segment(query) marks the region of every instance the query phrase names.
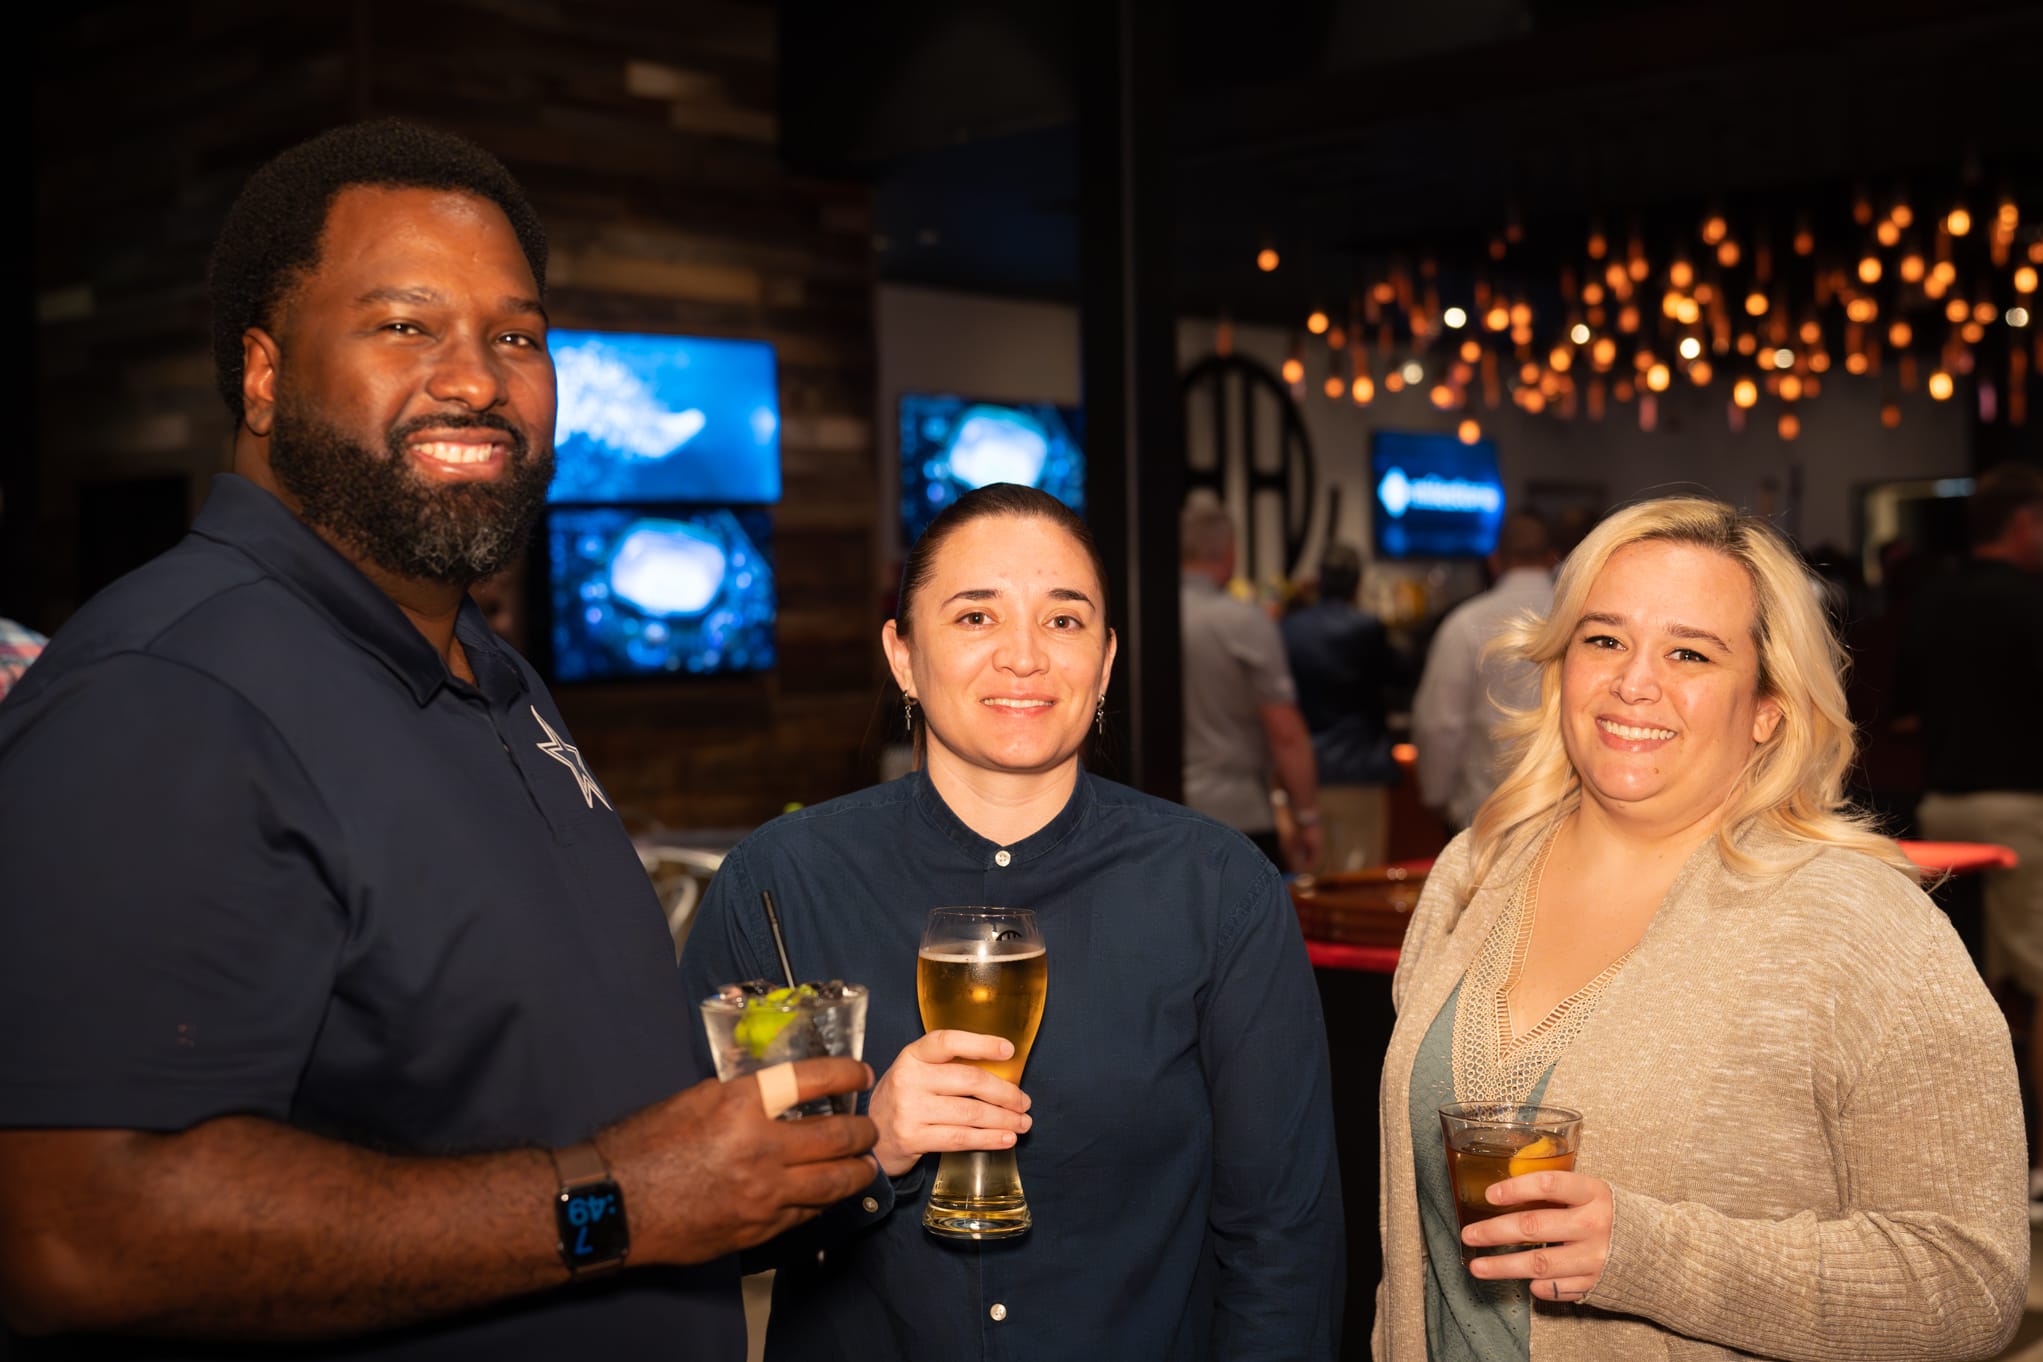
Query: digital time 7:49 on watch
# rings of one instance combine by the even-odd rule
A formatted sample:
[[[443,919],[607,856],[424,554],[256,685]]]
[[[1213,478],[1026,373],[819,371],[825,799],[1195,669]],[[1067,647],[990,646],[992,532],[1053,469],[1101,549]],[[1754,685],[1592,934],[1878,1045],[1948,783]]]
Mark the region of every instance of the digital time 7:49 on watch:
[[[630,1238],[622,1194],[603,1157],[593,1144],[586,1142],[552,1152],[560,1183],[554,1204],[561,1259],[572,1275],[585,1275],[620,1268],[629,1254]]]

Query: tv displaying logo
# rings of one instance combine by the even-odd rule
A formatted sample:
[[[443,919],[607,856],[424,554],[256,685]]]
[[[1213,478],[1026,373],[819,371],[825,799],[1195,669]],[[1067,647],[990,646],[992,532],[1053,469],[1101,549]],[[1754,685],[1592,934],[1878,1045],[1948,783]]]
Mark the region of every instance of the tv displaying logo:
[[[1482,556],[1493,551],[1504,511],[1504,496],[1492,443],[1486,440],[1467,446],[1454,435],[1378,431],[1372,437],[1372,471],[1374,486],[1372,525],[1377,556],[1388,558],[1442,558]]]
[[[735,508],[588,508],[553,510],[547,520],[552,669],[558,680],[575,681],[642,675],[706,674],[762,670],[774,666],[776,597],[765,511]]]
[[[934,517],[966,491],[1001,482],[1038,488],[1057,498],[1082,517],[1085,511],[1083,458],[1078,410],[1047,403],[996,403],[951,396],[908,394],[900,397],[900,457],[902,481],[902,528],[905,544],[913,544]]]
[[[772,345],[755,341],[556,330],[548,337],[559,389],[555,436],[557,470],[548,500],[557,503],[703,502],[771,503],[781,496],[777,369]]]

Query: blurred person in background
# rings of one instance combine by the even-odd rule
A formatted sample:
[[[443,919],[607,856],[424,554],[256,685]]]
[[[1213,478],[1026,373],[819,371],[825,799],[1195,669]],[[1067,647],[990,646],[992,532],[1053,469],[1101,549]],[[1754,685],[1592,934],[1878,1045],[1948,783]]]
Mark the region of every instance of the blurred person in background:
[[[1398,1015],[1383,1078],[1385,1272],[1373,1341],[1379,1360],[1524,1359],[1576,1362],[1655,1357],[1974,1359],[1995,1355],[2020,1325],[2029,1279],[2021,1110],[2006,1025],[1945,917],[1918,887],[1915,867],[1842,798],[1854,742],[1840,677],[1843,659],[1815,581],[1770,525],[1713,501],[1672,497],[1619,510],[1588,536],[1562,568],[1550,614],[1508,629],[1500,645],[1539,674],[1538,701],[1507,724],[1513,768],[1429,875],[1392,983]],[[1573,1169],[1506,1177],[1485,1194],[1502,1213],[1460,1230],[1437,1110],[1451,1100],[1550,1104],[1582,1112],[1582,1140]],[[1502,1250],[1462,1266],[1461,1247]]]
[[[1438,811],[1452,833],[1467,827],[1502,775],[1496,735],[1504,707],[1528,709],[1536,699],[1537,673],[1523,662],[1485,651],[1507,626],[1526,612],[1544,614],[1552,600],[1552,572],[1556,559],[1544,520],[1522,510],[1505,517],[1489,564],[1497,579],[1493,587],[1452,609],[1434,633],[1414,700],[1412,720],[1421,803]]]
[[[1978,479],[1967,505],[1971,555],[1955,574],[1929,581],[1916,596],[1901,642],[1889,712],[1911,719],[1921,738],[1923,795],[1916,812],[1917,827],[1927,839],[1994,843],[2011,847],[2020,859],[2014,868],[1987,870],[1983,888],[1985,923],[1983,972],[1990,985],[2014,984],[2031,1013],[2026,1045],[2032,1105],[2043,1088],[2043,949],[2043,729],[2023,714],[2043,693],[2043,471],[2010,463],[1989,470]],[[2043,1165],[2030,1172],[2030,1220],[2043,1225]],[[2043,1163],[2043,1141],[2031,1163]]]
[[[1226,509],[1208,494],[1194,494],[1180,517],[1182,683],[1184,718],[1183,794],[1187,805],[1244,833],[1278,866],[1301,872],[1319,864],[1324,841],[1312,736],[1302,713],[1279,628],[1262,608],[1234,597],[1226,589],[1236,570],[1235,533]],[[1286,799],[1290,845],[1280,840],[1272,787]]]
[[[1325,836],[1324,855],[1314,869],[1338,873],[1384,863],[1388,835],[1389,787],[1398,776],[1386,723],[1385,687],[1393,682],[1396,660],[1382,622],[1356,605],[1363,578],[1362,555],[1349,544],[1333,544],[1322,555],[1315,599],[1288,612],[1279,622],[1303,715],[1311,733]]]

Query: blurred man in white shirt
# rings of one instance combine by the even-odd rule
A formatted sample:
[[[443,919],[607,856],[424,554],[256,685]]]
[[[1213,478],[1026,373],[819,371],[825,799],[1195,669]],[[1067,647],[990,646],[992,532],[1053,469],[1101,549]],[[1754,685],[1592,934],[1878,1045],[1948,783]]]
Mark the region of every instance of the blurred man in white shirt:
[[[1421,802],[1438,811],[1453,832],[1465,828],[1501,778],[1495,732],[1501,705],[1527,709],[1538,701],[1538,677],[1531,666],[1484,655],[1486,646],[1512,618],[1527,612],[1543,614],[1552,606],[1552,571],[1557,560],[1546,523],[1534,515],[1522,511],[1506,518],[1490,561],[1496,585],[1451,610],[1435,634],[1413,705],[1413,728]]]

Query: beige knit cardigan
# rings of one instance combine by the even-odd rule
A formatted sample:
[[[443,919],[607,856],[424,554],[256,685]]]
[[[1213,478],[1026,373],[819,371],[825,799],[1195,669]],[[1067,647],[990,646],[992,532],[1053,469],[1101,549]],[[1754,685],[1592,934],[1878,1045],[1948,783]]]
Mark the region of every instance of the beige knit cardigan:
[[[1748,880],[1726,867],[1712,839],[1685,864],[1632,958],[1602,996],[1594,1016],[1557,1064],[1543,1100],[1585,1112],[1579,1170],[1605,1178],[1615,1190],[1615,1218],[1606,1270],[1581,1306],[1534,1301],[1530,1350],[1534,1362],[1612,1359],[1956,1359],[1994,1356],[2018,1327],[2028,1282],[2027,1154],[2009,1030],[1944,916],[1906,876],[1862,854],[1826,848],[1781,874]],[[1499,867],[1460,909],[1471,857],[1466,833],[1442,854],[1415,911],[1392,988],[1399,1018],[1387,1053],[1382,1089],[1381,1227],[1385,1265],[1371,1345],[1378,1362],[1423,1362],[1426,1355],[1423,1242],[1415,1198],[1409,1096],[1413,1062],[1423,1036],[1498,918],[1532,848]],[[1747,841],[1746,849],[1777,858],[1796,847]]]

